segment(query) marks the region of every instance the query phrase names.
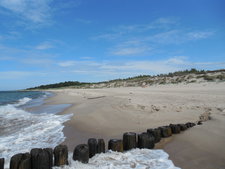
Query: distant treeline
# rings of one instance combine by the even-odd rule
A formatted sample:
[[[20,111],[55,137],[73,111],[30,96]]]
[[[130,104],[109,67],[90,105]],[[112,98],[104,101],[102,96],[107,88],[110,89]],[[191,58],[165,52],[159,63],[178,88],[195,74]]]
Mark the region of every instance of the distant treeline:
[[[74,81],[69,81],[52,84],[44,85],[39,86],[31,88],[28,88],[28,90],[41,89],[62,88],[65,87],[75,86],[73,87],[90,87],[90,85],[97,84],[106,83],[110,83],[124,81],[138,81],[139,79],[141,80],[149,78],[160,77],[169,77],[180,76],[184,76],[190,74],[203,74],[219,72],[225,72],[225,69],[216,70],[212,71],[198,70],[194,68],[193,68],[189,70],[177,71],[172,73],[155,75],[151,76],[152,75],[140,75],[138,76],[121,79],[116,79],[107,81],[91,83]]]
[[[55,88],[59,88],[73,86],[81,86],[86,85],[91,83],[86,83],[75,81],[65,81],[67,82],[62,82],[53,84],[43,85],[32,88],[28,88],[28,90],[37,89],[44,89]]]

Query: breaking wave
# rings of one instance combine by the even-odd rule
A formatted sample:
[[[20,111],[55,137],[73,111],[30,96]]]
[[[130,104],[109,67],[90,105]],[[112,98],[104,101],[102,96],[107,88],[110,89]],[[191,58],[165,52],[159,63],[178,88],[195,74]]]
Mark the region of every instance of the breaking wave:
[[[0,158],[3,157],[7,160],[5,166],[9,167],[8,166],[9,159],[14,155],[18,153],[28,152],[33,148],[46,148],[48,147],[53,148],[64,141],[65,139],[64,135],[62,131],[64,127],[63,123],[67,121],[71,118],[72,114],[66,115],[58,115],[47,113],[33,114],[24,110],[18,107],[27,103],[33,99],[27,98],[22,98],[17,103],[0,106]]]

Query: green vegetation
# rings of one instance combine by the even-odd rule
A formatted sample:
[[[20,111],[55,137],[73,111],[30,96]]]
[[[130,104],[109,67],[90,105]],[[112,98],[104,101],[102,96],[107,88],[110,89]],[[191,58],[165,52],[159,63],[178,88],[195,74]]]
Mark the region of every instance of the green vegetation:
[[[204,74],[207,72],[203,70],[200,70],[200,71],[194,68],[193,68],[189,70],[179,71],[177,71],[173,73],[170,73],[163,76],[167,76],[172,77],[175,76],[179,76],[191,74]]]
[[[225,79],[225,69],[218,70],[212,71],[198,70],[193,68],[193,69],[181,71],[177,71],[172,73],[156,75],[153,76],[149,75],[138,75],[140,76],[131,77],[123,79],[116,79],[107,81],[92,83],[81,82],[75,81],[69,81],[58,83],[45,85],[37,86],[39,87],[30,88],[27,90],[43,89],[47,89],[62,88],[66,87],[77,88],[97,88],[108,87],[106,88],[115,87],[120,87],[122,86],[127,87],[142,86],[158,84],[165,84],[169,83],[173,84],[182,83],[193,83],[197,82],[196,79],[202,79],[206,81],[224,81]]]
[[[73,86],[81,86],[91,84],[89,83],[83,83],[76,81],[68,81],[64,82],[58,83],[53,84],[43,85],[37,87],[31,88],[27,89],[29,90],[38,89],[46,89],[55,88],[59,88]]]

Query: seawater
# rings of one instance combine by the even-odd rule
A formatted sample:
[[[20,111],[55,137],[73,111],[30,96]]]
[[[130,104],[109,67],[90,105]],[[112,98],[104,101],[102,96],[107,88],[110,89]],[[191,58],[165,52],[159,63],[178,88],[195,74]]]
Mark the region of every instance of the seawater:
[[[5,158],[6,162],[5,164],[5,168],[9,168],[9,160],[14,154],[28,152],[33,148],[53,148],[64,141],[65,137],[62,131],[64,126],[63,127],[63,123],[69,120],[72,115],[58,115],[56,114],[64,109],[70,105],[59,105],[53,106],[43,105],[45,99],[53,95],[47,92],[25,91],[11,91],[7,92],[3,91],[5,92],[0,92],[0,158]]]

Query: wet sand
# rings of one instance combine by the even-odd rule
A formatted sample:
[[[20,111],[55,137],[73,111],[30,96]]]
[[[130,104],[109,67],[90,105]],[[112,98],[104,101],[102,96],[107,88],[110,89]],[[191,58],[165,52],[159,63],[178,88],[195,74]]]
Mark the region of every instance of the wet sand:
[[[162,147],[169,154],[175,165],[182,168],[215,169],[224,168],[225,160],[224,161],[225,153],[224,149],[225,141],[225,114],[225,83],[201,83],[203,84],[175,85],[165,85],[153,86],[145,88],[136,87],[128,88],[87,89],[67,89],[51,90],[57,95],[48,100],[48,104],[71,104],[73,105],[61,113],[73,113],[72,119],[65,123],[64,133],[66,137],[65,143],[69,146],[70,152],[78,144],[87,142],[88,138],[94,137],[97,138],[103,138],[107,141],[110,138],[122,138],[122,134],[128,131],[143,132],[147,129],[175,123],[196,122],[199,118],[200,114],[205,113],[210,113],[213,119],[204,123],[202,126],[198,126],[166,140],[167,144],[162,143],[156,147]]]
[[[212,114],[212,119],[204,123],[203,125],[197,126],[178,135],[176,135],[172,141],[165,145],[163,149],[170,155],[170,159],[174,162],[175,165],[180,167],[183,169],[225,169],[225,134],[224,130],[225,122],[225,113],[217,114]]]

